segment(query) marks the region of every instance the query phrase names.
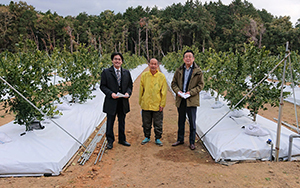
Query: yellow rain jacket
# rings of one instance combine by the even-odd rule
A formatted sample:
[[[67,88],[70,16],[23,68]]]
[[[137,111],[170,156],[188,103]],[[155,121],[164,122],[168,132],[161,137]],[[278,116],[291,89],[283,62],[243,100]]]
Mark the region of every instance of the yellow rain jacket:
[[[165,107],[166,103],[167,85],[166,79],[163,73],[162,73],[158,71],[153,76],[152,74],[149,69],[149,71],[143,73],[141,77],[139,95],[139,104],[143,110],[158,111],[159,111],[159,107]]]

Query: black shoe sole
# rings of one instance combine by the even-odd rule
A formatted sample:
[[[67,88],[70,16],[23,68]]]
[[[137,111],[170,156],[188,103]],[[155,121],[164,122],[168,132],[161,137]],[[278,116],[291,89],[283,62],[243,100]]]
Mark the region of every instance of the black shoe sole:
[[[111,145],[109,144],[107,144],[107,145],[107,149],[112,149],[113,147],[112,143]]]
[[[126,144],[121,142],[117,142],[120,144],[128,147],[132,145],[129,144]]]
[[[172,146],[174,146],[183,145],[184,143],[185,142],[181,142],[176,145],[172,144]]]

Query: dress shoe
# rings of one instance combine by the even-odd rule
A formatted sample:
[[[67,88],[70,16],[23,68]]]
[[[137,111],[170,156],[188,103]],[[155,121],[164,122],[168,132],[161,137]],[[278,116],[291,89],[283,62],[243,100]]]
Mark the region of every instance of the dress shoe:
[[[172,144],[172,146],[176,146],[184,144],[184,142],[182,141],[176,141],[176,142]]]
[[[195,149],[195,145],[193,144],[191,144],[190,147],[191,150],[194,150]]]
[[[112,149],[113,147],[113,143],[107,143],[107,149]]]
[[[129,143],[126,141],[122,141],[120,142],[119,140],[119,144],[121,144],[125,146],[131,146],[130,143]]]

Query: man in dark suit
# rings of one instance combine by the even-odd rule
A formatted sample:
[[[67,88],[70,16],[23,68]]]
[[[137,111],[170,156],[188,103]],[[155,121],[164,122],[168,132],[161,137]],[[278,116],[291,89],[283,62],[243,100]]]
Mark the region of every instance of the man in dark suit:
[[[101,91],[105,94],[105,99],[103,107],[103,112],[107,113],[107,118],[106,137],[108,142],[107,146],[108,150],[113,148],[113,143],[115,140],[113,129],[115,118],[117,114],[118,118],[118,137],[119,143],[125,146],[131,146],[126,140],[125,131],[125,120],[126,114],[130,111],[128,98],[131,96],[132,92],[133,85],[131,75],[129,71],[121,67],[124,60],[122,54],[118,52],[113,52],[111,58],[113,64],[111,67],[104,70],[101,75],[101,82],[100,87]],[[124,96],[120,96],[121,93]]]

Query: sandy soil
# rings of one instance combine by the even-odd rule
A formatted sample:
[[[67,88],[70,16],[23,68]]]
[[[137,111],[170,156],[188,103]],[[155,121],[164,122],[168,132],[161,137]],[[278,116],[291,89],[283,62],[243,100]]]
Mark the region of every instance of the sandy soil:
[[[162,141],[164,145],[160,147],[154,144],[154,134],[152,130],[151,142],[144,145],[139,144],[144,138],[141,123],[140,108],[138,104],[138,93],[140,77],[134,83],[133,95],[130,100],[131,107],[131,111],[126,118],[126,129],[127,141],[131,143],[132,147],[125,147],[115,142],[112,150],[106,150],[101,161],[94,165],[101,143],[97,147],[90,159],[83,166],[78,164],[77,162],[83,150],[81,150],[59,176],[45,177],[16,177],[0,178],[0,187],[110,187],[273,187],[300,187],[300,162],[264,162],[260,161],[242,162],[228,166],[215,163],[200,141],[196,143],[196,149],[192,151],[188,146],[188,123],[186,126],[186,144],[175,147],[170,146],[177,139],[177,112],[171,92],[168,92],[167,100],[167,104],[164,110],[164,120]],[[285,103],[283,113],[283,120],[291,124],[295,124],[294,108],[293,104]],[[272,120],[278,117],[278,108],[269,108],[268,111],[263,111],[259,114]],[[92,134],[88,142],[95,136]],[[5,122],[2,118],[0,124]],[[115,132],[117,132],[117,127],[115,124]]]

